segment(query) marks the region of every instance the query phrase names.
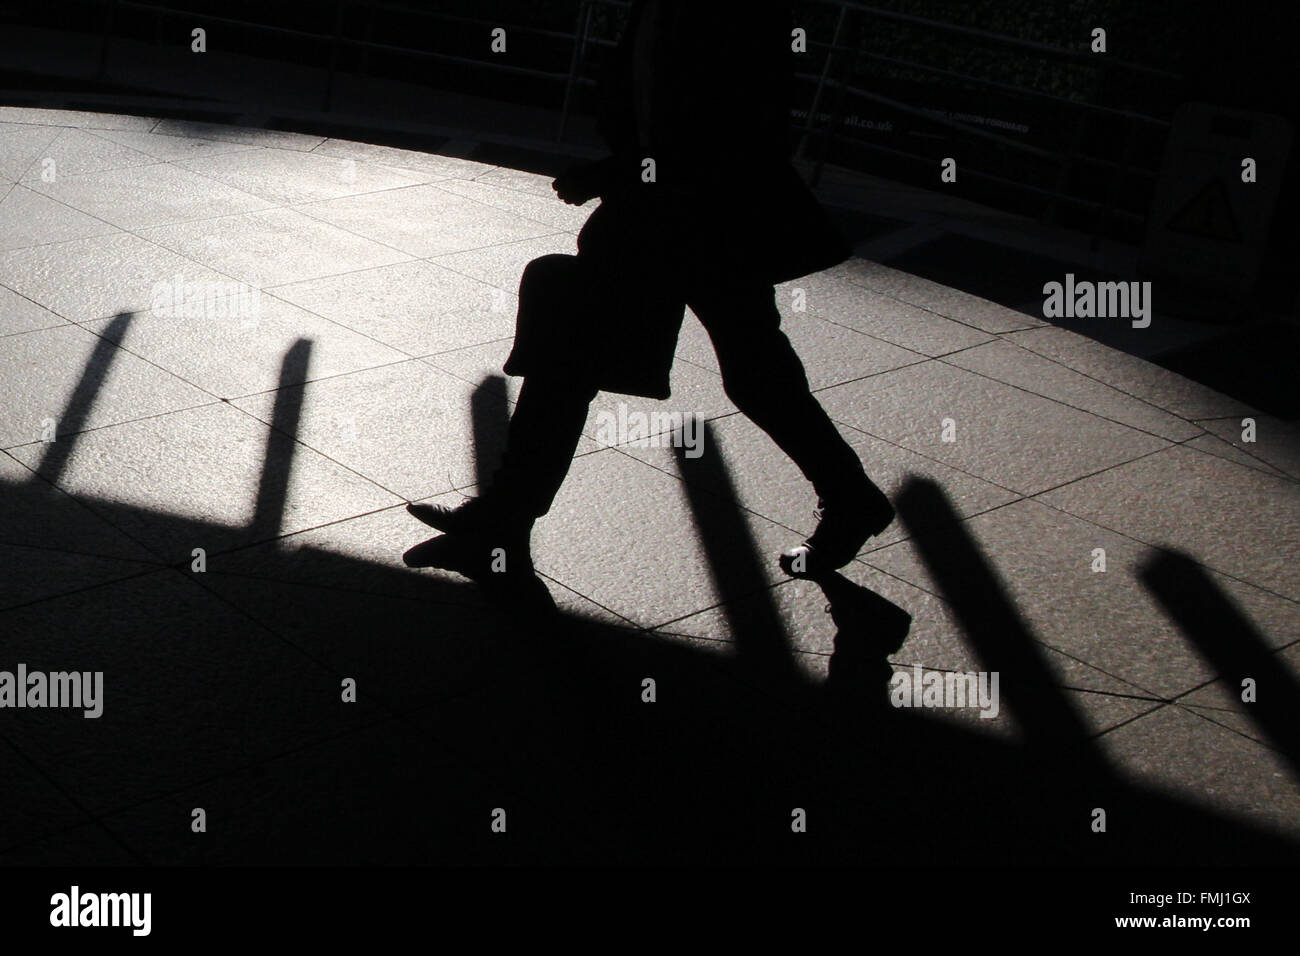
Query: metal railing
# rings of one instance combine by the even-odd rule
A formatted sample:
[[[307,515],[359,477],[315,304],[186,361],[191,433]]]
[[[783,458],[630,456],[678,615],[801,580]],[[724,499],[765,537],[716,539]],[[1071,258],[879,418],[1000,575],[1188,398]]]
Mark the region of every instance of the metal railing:
[[[1092,101],[1072,99],[1038,89],[982,77],[941,66],[893,57],[858,46],[844,46],[839,38],[845,20],[850,14],[892,21],[1095,69],[1094,95],[1107,73],[1128,72],[1175,87],[1182,78],[1171,71],[1106,55],[1102,56],[956,24],[934,21],[849,0],[804,0],[805,4],[838,7],[836,37],[830,44],[817,44],[825,56],[820,74],[799,73],[799,78],[817,86],[816,102],[826,84],[840,88],[833,111],[819,127],[817,111],[810,111],[801,131],[801,152],[806,154],[810,140],[817,137],[819,148],[813,174],[815,183],[820,177],[828,155],[836,145],[846,145],[865,151],[887,154],[935,169],[936,157],[903,150],[846,133],[841,127],[847,100],[876,104],[967,138],[986,141],[1000,148],[1056,166],[1058,186],[1048,187],[1006,178],[986,169],[963,167],[964,174],[1049,200],[1047,219],[1062,202],[1095,213],[1094,237],[1105,232],[1112,217],[1141,223],[1146,213],[1116,208],[1113,199],[1121,179],[1142,181],[1142,192],[1150,190],[1157,175],[1155,168],[1135,165],[1130,160],[1137,125],[1164,133],[1170,126],[1170,119]],[[958,81],[1075,111],[1077,130],[1092,116],[1111,117],[1126,124],[1119,160],[1080,152],[1078,135],[1066,150],[1038,146],[961,122],[859,87],[852,82],[856,64],[865,61]],[[1064,191],[1064,185],[1079,167],[1090,167],[1110,173],[1103,199],[1091,199]]]
[[[851,0],[804,0],[796,6],[833,12],[834,27],[829,40],[809,36],[808,47],[814,71],[798,71],[795,78],[810,91],[805,121],[796,126],[799,157],[812,160],[815,183],[833,154],[878,155],[933,169],[937,158],[846,129],[843,118],[852,104],[869,104],[954,138],[985,144],[1002,156],[1012,154],[1040,164],[1043,177],[1037,183],[1007,177],[992,169],[964,163],[962,174],[1045,200],[1044,218],[1051,218],[1060,204],[1094,213],[1094,233],[1101,234],[1113,218],[1140,222],[1146,211],[1119,208],[1113,198],[1122,187],[1148,192],[1156,169],[1132,162],[1132,151],[1139,129],[1162,134],[1169,127],[1169,118],[1095,101],[1107,77],[1126,72],[1150,82],[1176,84],[1181,78],[1162,68],[1005,35],[974,27],[928,19]],[[556,140],[565,142],[582,91],[597,84],[590,71],[591,52],[612,45],[612,37],[594,35],[595,10],[631,7],[629,0],[580,0],[571,31],[464,15],[379,0],[333,0],[333,30],[317,31],[214,14],[150,0],[96,0],[104,7],[99,72],[106,79],[119,11],[127,10],[284,35],[328,45],[328,67],[320,101],[325,111],[333,108],[342,52],[360,51],[360,75],[368,75],[370,53],[413,57],[489,73],[509,74],[556,85],[562,92]],[[971,86],[1071,113],[1080,131],[1095,117],[1124,124],[1123,146],[1118,157],[1092,155],[1080,149],[1081,134],[1076,134],[1069,145],[1032,143],[941,115],[935,111],[863,88],[857,80],[864,67],[884,68]],[[910,27],[936,37],[952,37],[973,45],[1014,51],[1095,70],[1091,99],[1079,99],[869,49],[870,44],[848,42],[849,24],[864,19]],[[373,39],[376,21],[383,16],[425,19],[465,27],[508,27],[509,31],[569,46],[567,70],[547,69],[487,56],[479,58]],[[1079,169],[1090,169],[1108,177],[1100,198],[1067,189]],[[343,28],[346,12],[364,11],[367,26],[363,36],[348,35]]]

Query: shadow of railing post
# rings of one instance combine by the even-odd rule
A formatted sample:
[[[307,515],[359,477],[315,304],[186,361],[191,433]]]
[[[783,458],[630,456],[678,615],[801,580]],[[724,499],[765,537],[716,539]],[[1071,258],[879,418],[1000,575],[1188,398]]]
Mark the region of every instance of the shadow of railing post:
[[[44,480],[53,485],[57,485],[76,445],[77,436],[84,430],[98,393],[102,388],[133,316],[124,312],[117,315],[101,333],[76,385],[56,423],[55,440],[50,443],[36,468],[32,480]]]
[[[509,425],[510,411],[505,378],[500,375],[489,375],[484,377],[471,396],[471,427],[475,460],[476,483],[480,492],[488,486],[503,458]]]
[[[700,425],[700,457],[688,457],[680,434],[675,436],[674,447],[687,498],[735,644],[737,664],[747,672],[778,684],[793,685],[801,682],[786,631],[759,563],[758,550],[748,527],[712,429],[706,421]]]
[[[830,734],[847,745],[830,747],[827,738],[805,734],[799,709],[727,695],[725,686],[715,685],[721,693],[678,698],[681,708],[632,709],[650,715],[644,740],[661,741],[664,761],[642,780],[664,780],[663,790],[630,807],[627,819],[638,824],[649,857],[681,833],[679,817],[664,810],[700,793],[698,771],[709,770],[729,787],[716,792],[749,815],[735,843],[717,851],[714,820],[707,821],[677,848],[704,862],[754,859],[737,852],[785,854],[803,863],[812,858],[781,839],[766,840],[747,820],[769,820],[770,790],[788,775],[802,797],[843,799],[851,812],[840,819],[862,821],[832,835],[840,862],[856,865],[869,858],[894,862],[916,852],[917,830],[931,826],[937,835],[933,845],[945,851],[972,834],[975,853],[990,847],[997,859],[1017,862],[1016,849],[1035,862],[1059,862],[1061,852],[1077,851],[1074,822],[1058,814],[1062,789],[1068,814],[1082,785],[1095,790],[1102,781],[1084,776],[1091,770],[1104,775],[1107,767],[1085,750],[1057,768],[1025,767],[1019,747],[901,711],[887,725],[868,716],[861,728],[868,733],[884,730],[888,747],[877,748],[885,760],[864,759],[862,734]],[[367,663],[376,677],[411,669],[430,645],[449,648],[427,659],[441,662],[411,693],[410,703],[424,708],[430,692],[472,688],[480,709],[461,726],[492,726],[489,740],[508,742],[493,759],[523,756],[527,769],[538,769],[539,777],[516,777],[547,791],[545,802],[558,809],[591,793],[590,780],[606,772],[624,795],[628,768],[644,765],[643,752],[629,747],[623,724],[609,720],[611,699],[636,699],[636,694],[606,693],[612,675],[627,675],[619,652],[627,631],[569,609],[544,634],[555,641],[534,641],[535,629],[491,624],[492,608],[465,605],[462,586],[431,581],[417,592],[408,590],[409,576],[385,563],[375,564],[359,556],[307,546],[292,554],[270,548],[270,566],[227,570],[230,596],[254,590],[237,585],[252,576],[260,593],[246,608],[248,615],[302,650],[320,649],[332,667]],[[1053,742],[1053,725],[1084,729],[1038,654],[1031,634],[937,485],[912,481],[898,498],[900,513],[954,611],[987,662],[1005,673],[1009,700],[1027,730],[1043,729],[1037,738],[1040,750]],[[1297,846],[1289,833],[1129,785],[1117,786],[1110,795],[1119,810],[1111,837],[1104,840],[1085,830],[1088,854],[1082,861],[1146,863],[1176,854],[1179,862],[1295,863]],[[725,604],[744,659],[794,660],[751,534],[711,432],[707,432],[707,459],[681,459],[687,495]],[[1158,559],[1146,576],[1149,586],[1178,610],[1179,620],[1200,626],[1207,641],[1218,640],[1258,683],[1276,711],[1258,715],[1272,727],[1295,728],[1295,679],[1275,671],[1276,661],[1250,626],[1184,557]],[[884,672],[874,656],[896,650],[906,632],[907,614],[844,577],[835,573],[817,581],[832,605],[831,616],[844,637],[856,639],[839,677],[854,687],[878,687]],[[268,524],[282,514],[304,395],[297,381],[305,379],[311,343],[300,339],[284,357],[257,510]],[[571,685],[575,710],[562,721],[545,726],[525,744],[495,732],[536,724],[537,702],[552,702],[556,696],[550,681],[525,681],[538,695],[520,699],[515,654],[529,654],[528,666],[578,676]],[[109,499],[32,494],[36,506],[49,512],[48,526],[80,527],[90,506],[112,524],[131,527],[152,509]],[[369,795],[381,794],[366,812],[391,814],[390,788],[378,777],[365,787],[322,793],[325,826],[343,820],[335,835],[347,842],[350,822]],[[639,849],[616,812],[608,829],[565,831],[546,848],[572,851],[570,841],[594,835],[585,849],[617,862]],[[577,777],[554,758],[582,726],[613,727],[601,740],[609,742],[589,776]],[[84,423],[111,356],[100,344],[68,403],[65,418]],[[502,381],[489,383],[475,406],[475,433],[494,432],[507,420]],[[343,601],[303,600],[308,580],[316,595],[326,581],[354,580],[372,574],[377,585],[339,596]],[[924,775],[911,782],[905,775],[886,774],[890,789],[872,777],[904,748],[924,761]],[[513,654],[466,653],[459,638],[446,640],[463,624],[469,635],[510,638]],[[704,742],[730,742],[731,722],[748,736],[744,753],[694,746],[694,727],[725,727]],[[444,852],[447,833],[426,827],[423,831],[400,830],[397,845]],[[141,602],[142,614],[155,615],[156,589],[120,590],[115,583],[104,591],[113,601]],[[157,516],[188,534],[218,524],[160,512]],[[102,640],[130,630],[144,616],[112,614]],[[663,667],[705,667],[702,653],[673,651]],[[125,660],[119,674],[139,665],[143,680],[156,681],[152,657]],[[443,787],[441,743],[424,785]],[[810,765],[819,769],[839,760],[845,772],[813,777],[803,774]],[[251,742],[267,744],[258,732],[269,726],[250,711]],[[296,835],[308,846],[320,846],[320,833],[309,826]],[[374,765],[403,764],[394,780],[409,787],[405,763],[381,758]],[[1056,709],[1034,696],[1035,679],[1043,697],[1060,696]],[[727,676],[751,677],[751,670],[726,667]],[[128,315],[110,325],[119,341]],[[376,639],[377,650],[356,638],[363,631]],[[380,626],[371,599],[384,599]],[[863,813],[861,798],[876,799],[869,813]],[[954,786],[945,785],[943,775],[960,774]],[[33,613],[44,614],[52,607],[42,602]],[[304,561],[316,566],[301,578]],[[599,653],[581,657],[597,642]],[[1184,600],[1186,595],[1200,596],[1201,604]],[[638,651],[636,674],[646,657]],[[791,735],[775,732],[794,724]]]
[[[1024,736],[1027,750],[1041,759],[1065,756],[1076,763],[1081,777],[1109,779],[1113,773],[1092,744],[1089,728],[1057,686],[1058,681],[1039,651],[1034,638],[989,562],[984,557],[941,488],[928,479],[909,478],[898,497],[898,512],[919,553],[986,669],[1000,674],[1000,693],[1004,693]]]
[[[1252,623],[1236,607],[1199,564],[1183,553],[1161,549],[1140,568],[1139,577],[1165,608],[1166,612],[1229,686],[1229,692],[1240,693],[1247,678],[1253,681],[1257,698],[1244,709],[1263,732],[1282,752],[1300,775],[1300,682],[1281,664]]]
[[[287,501],[298,431],[301,419],[305,388],[292,386],[306,382],[312,344],[310,340],[298,339],[285,354],[282,364],[270,428],[268,432],[263,464],[253,517],[248,525],[252,541],[278,537]]]

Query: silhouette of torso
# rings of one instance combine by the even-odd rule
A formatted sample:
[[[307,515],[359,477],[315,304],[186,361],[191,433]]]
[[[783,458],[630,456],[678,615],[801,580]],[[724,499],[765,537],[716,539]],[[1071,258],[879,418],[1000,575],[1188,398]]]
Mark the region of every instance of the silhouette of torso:
[[[615,154],[655,158],[661,181],[675,184],[742,187],[746,179],[754,181],[769,175],[771,167],[789,160],[789,91],[792,75],[789,14],[784,4],[767,0],[635,0],[624,32],[603,79],[601,130]]]
[[[653,213],[620,220],[619,226],[651,232],[648,243],[680,249],[685,262],[704,265],[716,277],[743,275],[769,285],[824,269],[847,259],[849,247],[790,164],[790,90],[792,82],[791,18],[787,4],[775,0],[634,0],[628,24],[603,74],[600,128],[617,159],[617,185],[603,198],[643,203]],[[648,189],[643,176],[645,159],[654,159],[656,181]],[[605,229],[596,216],[588,236]]]

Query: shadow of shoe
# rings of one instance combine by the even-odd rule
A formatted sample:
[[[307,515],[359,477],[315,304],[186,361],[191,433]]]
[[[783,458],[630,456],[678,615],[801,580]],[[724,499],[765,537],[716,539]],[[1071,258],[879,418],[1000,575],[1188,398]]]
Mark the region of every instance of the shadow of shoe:
[[[503,609],[510,613],[532,616],[548,616],[558,613],[554,600],[545,584],[536,574],[526,547],[507,548],[493,546],[480,538],[442,533],[406,551],[403,556],[404,563],[410,568],[434,568],[453,572],[471,580],[492,598],[503,602]]]
[[[889,683],[893,672],[887,658],[901,648],[910,630],[912,618],[906,611],[872,591],[849,580],[839,573],[829,573],[815,579],[829,603],[828,610],[837,629],[824,692],[832,705],[838,708],[849,706],[857,708],[882,706],[887,700]]]

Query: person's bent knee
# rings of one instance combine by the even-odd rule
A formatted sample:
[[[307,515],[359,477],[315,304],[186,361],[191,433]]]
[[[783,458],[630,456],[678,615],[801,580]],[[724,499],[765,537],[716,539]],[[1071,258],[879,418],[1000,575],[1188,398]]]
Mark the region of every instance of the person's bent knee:
[[[547,254],[531,260],[524,268],[520,282],[520,297],[531,292],[555,288],[572,281],[578,276],[579,269],[577,257],[572,255],[558,254]]]

